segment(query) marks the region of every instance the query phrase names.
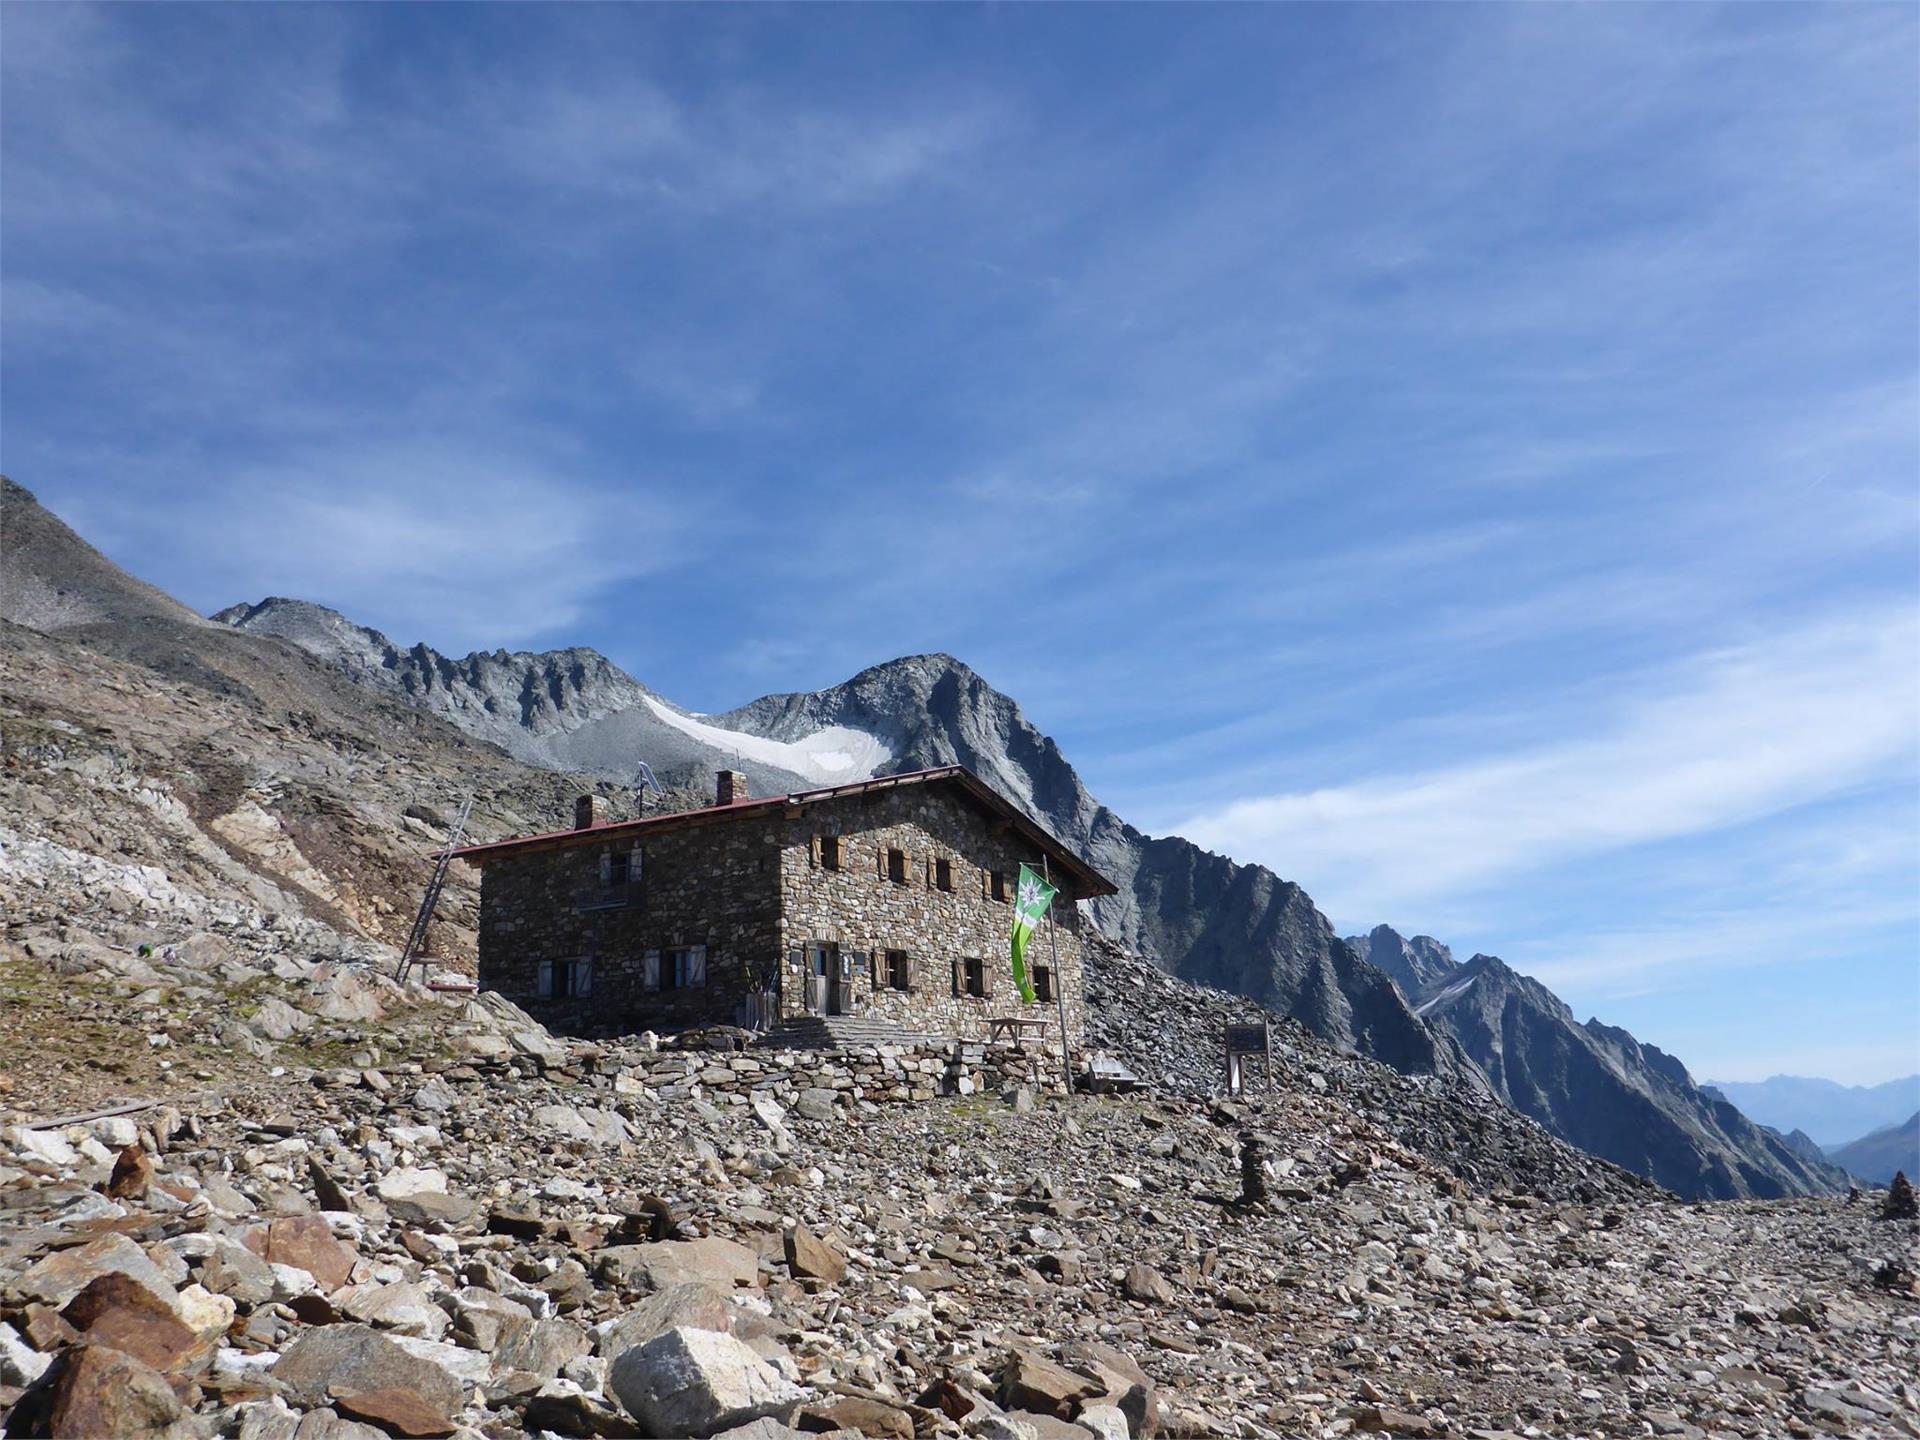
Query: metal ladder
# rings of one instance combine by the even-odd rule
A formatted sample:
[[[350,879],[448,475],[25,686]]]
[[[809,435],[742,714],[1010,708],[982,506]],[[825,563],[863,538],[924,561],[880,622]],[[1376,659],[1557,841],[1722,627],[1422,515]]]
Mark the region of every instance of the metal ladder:
[[[395,972],[396,981],[405,984],[411,969],[424,946],[432,916],[443,889],[453,853],[458,847],[473,804],[473,794],[469,793],[443,847],[437,855],[433,872]]]

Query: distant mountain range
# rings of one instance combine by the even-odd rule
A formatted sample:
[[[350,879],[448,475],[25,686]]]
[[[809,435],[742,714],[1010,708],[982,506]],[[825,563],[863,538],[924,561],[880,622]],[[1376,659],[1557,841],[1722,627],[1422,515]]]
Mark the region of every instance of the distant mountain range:
[[[1910,1180],[1920,1179],[1920,1111],[1903,1121],[1880,1129],[1847,1144],[1835,1147],[1828,1152],[1829,1159],[1852,1175],[1871,1185],[1882,1186],[1888,1184],[1897,1171],[1904,1171]]]
[[[1583,1149],[1644,1175],[1683,1195],[1780,1195],[1829,1191],[1847,1182],[1804,1135],[1795,1140],[1755,1123],[1732,1104],[1694,1084],[1682,1062],[1624,1031],[1589,1018],[1584,1024],[1545,986],[1486,954],[1458,964],[1446,946],[1426,935],[1407,940],[1385,925],[1347,942],[1395,980],[1426,1024],[1456,1040],[1507,1103]]]
[[[1920,1108],[1920,1073],[1872,1086],[1849,1086],[1824,1078],[1777,1075],[1759,1082],[1702,1081],[1762,1124],[1781,1130],[1802,1129],[1826,1150],[1841,1146],[1902,1120]]]

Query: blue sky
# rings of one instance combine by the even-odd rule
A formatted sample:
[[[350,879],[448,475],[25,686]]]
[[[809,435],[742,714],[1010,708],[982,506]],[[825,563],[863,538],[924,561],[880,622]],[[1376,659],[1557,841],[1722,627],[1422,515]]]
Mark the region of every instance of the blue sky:
[[[951,650],[1019,699],[1117,811],[1301,880],[1344,932],[1382,921],[1504,956],[1569,999],[1725,1079],[1788,1071],[1873,1081],[1920,1066],[1920,475],[1917,15],[1911,6],[820,7],[11,7],[2,10],[5,467],[120,561],[201,608],[291,593],[445,649],[595,644],[666,696],[700,710],[833,682],[898,653]]]

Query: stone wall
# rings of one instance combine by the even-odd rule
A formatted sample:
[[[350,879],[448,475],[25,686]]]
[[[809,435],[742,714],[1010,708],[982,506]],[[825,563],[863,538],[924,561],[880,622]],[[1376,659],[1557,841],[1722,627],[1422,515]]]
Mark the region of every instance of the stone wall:
[[[918,1103],[944,1096],[993,1095],[1021,1086],[1036,1093],[1063,1093],[1063,1076],[1058,1045],[1033,1043],[1026,1045],[932,1042],[840,1052],[816,1052],[755,1048],[742,1053],[683,1051],[648,1053],[625,1049],[607,1051],[594,1068],[616,1094],[646,1097],[665,1104],[697,1099],[722,1101],[765,1095],[786,1106],[806,1100],[810,1107],[863,1101],[879,1104]]]
[[[882,1019],[920,1033],[977,1039],[988,1035],[988,1017],[1018,1013],[1047,1021],[1057,1038],[1057,1006],[1051,1002],[1022,1008],[1008,962],[1012,893],[1022,861],[1039,868],[1040,857],[950,786],[921,784],[812,803],[782,822],[780,925],[784,958],[781,1010],[787,1016],[803,1012],[807,946],[834,943],[852,968],[851,1013]],[[1076,1042],[1085,1029],[1081,957],[1084,916],[1064,893],[1054,903],[1059,975],[1067,1001],[1068,1032]],[[908,958],[908,989],[894,988],[881,961],[889,949]],[[955,969],[970,958],[980,960],[986,995],[970,995]],[[1044,924],[1035,935],[1029,957],[1051,967],[1049,938]],[[988,879],[995,870],[1004,875],[1006,900],[992,899]],[[838,841],[839,867],[833,867],[825,841]],[[889,851],[902,852],[903,866],[890,874]]]
[[[639,879],[619,879],[619,865],[634,866],[635,837],[612,829],[603,837],[490,858],[482,870],[478,984],[503,994],[556,1031],[615,1033],[733,1021],[750,989],[771,981],[781,947],[777,912],[780,856],[770,824],[743,819],[648,833],[639,850]],[[697,988],[647,990],[644,983],[650,950],[660,971],[668,972],[673,949],[705,946],[705,984]],[[541,962],[559,964],[591,959],[591,989],[584,995],[549,1000],[538,993]],[[603,863],[615,872],[612,883],[602,883]]]

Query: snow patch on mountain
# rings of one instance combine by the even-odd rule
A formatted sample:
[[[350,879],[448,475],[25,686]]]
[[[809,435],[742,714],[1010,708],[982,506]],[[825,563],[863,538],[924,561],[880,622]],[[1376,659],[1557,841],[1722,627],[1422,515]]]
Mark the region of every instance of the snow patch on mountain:
[[[800,739],[789,741],[768,738],[709,724],[677,711],[648,694],[644,702],[658,719],[712,749],[793,773],[825,786],[870,778],[894,760],[893,750],[877,735],[844,726],[828,726]]]

